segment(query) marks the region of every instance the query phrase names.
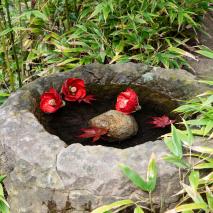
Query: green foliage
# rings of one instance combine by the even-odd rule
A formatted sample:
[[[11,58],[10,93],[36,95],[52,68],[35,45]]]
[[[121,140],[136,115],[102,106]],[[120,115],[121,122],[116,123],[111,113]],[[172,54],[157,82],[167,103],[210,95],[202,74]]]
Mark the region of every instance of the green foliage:
[[[211,90],[204,93],[189,101],[188,101],[183,105],[179,107],[175,110],[176,112],[183,113],[185,118],[190,118],[184,123],[189,126],[192,132],[192,133],[203,136],[209,136],[209,138],[213,138],[213,106],[212,108],[213,102],[213,91]],[[213,84],[213,81],[202,81],[200,82],[205,83],[211,85]],[[196,116],[196,118],[191,119],[192,116]]]
[[[108,205],[105,205],[96,209],[97,210],[92,211],[92,213],[105,213],[110,210],[119,208],[120,207],[124,206],[125,208],[129,206],[134,205],[134,202],[131,200],[120,200],[122,201],[117,201]]]
[[[5,176],[0,176],[0,212],[3,213],[8,213],[10,212],[9,209],[10,208],[8,203],[7,202],[4,196],[4,192],[2,184],[3,180],[7,177]]]
[[[207,47],[203,46],[197,46],[201,49],[199,50],[197,50],[196,53],[200,53],[199,54],[211,59],[213,59],[213,51]]]
[[[184,190],[187,194],[187,198],[186,196],[185,199],[191,199],[193,202],[185,204],[182,204],[174,208],[175,211],[172,210],[167,212],[167,213],[172,212],[184,212],[189,211],[193,212],[193,210],[202,210],[208,213],[212,212],[213,210],[213,195],[211,189],[207,186],[200,186],[200,181],[199,172],[197,171],[192,171],[190,175],[189,174],[189,179],[190,185],[187,185],[183,183],[182,182],[182,186]]]
[[[128,1],[120,0],[77,0],[73,1],[69,0],[36,0],[35,3],[24,0],[17,1],[13,0],[2,0],[0,4],[0,72],[4,72],[4,82],[7,86],[9,92],[16,89],[19,81],[19,86],[23,83],[28,82],[37,77],[57,71],[64,71],[77,66],[94,62],[103,63],[122,63],[130,61],[137,62],[141,62],[153,65],[159,65],[168,68],[178,68],[186,64],[185,57],[196,58],[188,50],[189,41],[194,39],[189,31],[196,31],[200,26],[199,22],[204,14],[209,10],[209,0],[132,0]],[[210,54],[205,52],[198,52],[201,54],[208,55]]]
[[[150,203],[152,203],[151,198],[151,192],[155,190],[156,186],[157,178],[157,167],[154,154],[152,154],[152,155],[149,162],[147,170],[147,177],[145,181],[136,171],[123,164],[118,165],[121,169],[124,175],[130,179],[133,184],[139,188],[144,191],[149,192],[150,198]],[[134,213],[144,213],[143,208],[147,209],[149,208],[138,205],[138,203],[131,200],[120,200],[122,201],[117,201],[113,203],[106,205],[105,205],[94,210],[92,213],[105,213],[109,211],[115,212],[119,212],[119,211],[131,206],[135,206],[134,209]],[[151,204],[151,208],[152,210],[152,206]]]
[[[136,206],[134,210],[134,213],[144,213],[143,209],[139,206]]]
[[[140,188],[140,189],[144,191],[151,192],[155,189],[156,185],[157,177],[157,168],[155,158],[153,154],[150,159],[147,171],[147,178],[145,181],[141,176],[140,178],[139,174],[132,169],[127,166],[123,164],[120,164],[120,167],[125,176],[126,176],[131,180],[133,184]]]
[[[172,134],[164,136],[164,141],[168,149],[170,150],[171,154],[164,156],[164,160],[169,161],[167,162],[171,163],[180,168],[188,168],[190,167],[189,163],[184,160],[183,157],[183,146],[182,148],[183,142],[187,143],[185,142],[189,143],[189,139],[191,136],[191,132],[187,131],[183,131],[176,129],[177,128],[173,125],[172,124],[171,133]],[[192,143],[190,138],[190,144]]]
[[[190,174],[188,177],[190,185],[188,185],[181,180],[181,185],[183,189],[179,193],[183,193],[185,194],[181,202],[174,209],[167,211],[167,213],[180,212],[186,212],[203,211],[208,213],[213,212],[213,195],[212,191],[213,175],[212,171],[213,169],[213,161],[212,157],[213,153],[213,149],[204,145],[194,145],[194,138],[193,134],[198,134],[206,137],[212,138],[212,134],[213,126],[212,127],[213,118],[212,107],[213,95],[212,91],[208,91],[189,101],[175,110],[177,112],[181,112],[186,119],[187,120],[183,119],[183,123],[185,126],[185,130],[175,129],[174,133],[174,126],[170,135],[165,137],[166,140],[168,140],[168,136],[176,145],[178,144],[176,135],[182,143],[182,144],[189,152],[184,155],[186,156],[177,155],[175,151],[175,146],[168,146],[168,144],[165,140],[165,142],[169,149],[172,154],[171,155],[177,159],[168,161],[181,168],[187,169]],[[199,81],[212,86],[213,82],[212,81]],[[210,171],[208,175],[203,176],[203,169],[205,172]],[[194,119],[191,119],[191,115],[195,117]],[[168,160],[168,156],[166,156],[165,160]],[[193,156],[194,161],[190,161]],[[185,157],[189,157],[186,159]]]
[[[9,94],[5,93],[0,93],[0,105],[4,103],[4,102],[9,96]]]

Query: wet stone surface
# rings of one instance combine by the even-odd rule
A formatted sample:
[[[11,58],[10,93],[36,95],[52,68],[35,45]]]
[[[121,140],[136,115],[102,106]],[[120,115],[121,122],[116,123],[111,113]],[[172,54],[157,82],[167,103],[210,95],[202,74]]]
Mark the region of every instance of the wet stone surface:
[[[118,167],[118,163],[124,163],[136,170],[141,176],[145,177],[150,155],[155,153],[159,170],[158,184],[153,196],[153,202],[156,207],[162,206],[160,212],[164,212],[169,206],[174,205],[179,200],[178,196],[171,196],[180,190],[177,182],[179,181],[178,170],[161,159],[168,152],[162,140],[156,140],[165,130],[153,130],[149,125],[145,125],[149,117],[167,113],[176,107],[178,100],[185,100],[207,90],[207,88],[194,81],[197,77],[183,70],[168,70],[147,66],[140,64],[126,63],[128,64],[104,65],[94,64],[80,67],[69,72],[56,74],[45,78],[41,78],[24,87],[11,96],[8,100],[0,109],[0,173],[8,175],[5,181],[5,188],[8,194],[8,200],[11,206],[11,212],[16,213],[81,212],[89,212],[98,206],[109,203],[116,200],[130,198],[135,200],[142,195],[145,206],[148,199],[148,194],[138,190],[122,174]],[[114,105],[115,98],[119,92],[124,90],[127,86],[131,86],[139,95],[142,110],[133,114],[139,125],[138,135],[125,143],[108,146],[107,141],[103,141],[90,147],[91,142],[85,140],[79,143],[79,138],[74,137],[78,134],[79,129],[85,126],[90,118],[109,109]],[[83,78],[88,86],[89,93],[96,95],[97,101],[93,106],[73,104],[61,109],[55,115],[45,115],[39,111],[39,96],[53,85],[59,91],[64,80],[70,77]]]

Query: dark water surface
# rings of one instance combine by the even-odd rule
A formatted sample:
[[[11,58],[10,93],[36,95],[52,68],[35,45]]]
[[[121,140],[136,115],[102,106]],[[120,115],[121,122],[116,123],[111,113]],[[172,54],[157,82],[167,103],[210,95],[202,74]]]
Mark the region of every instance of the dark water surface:
[[[82,133],[80,129],[88,127],[88,121],[92,118],[98,115],[111,109],[114,109],[116,97],[112,96],[107,96],[100,100],[100,98],[95,101],[91,104],[79,103],[66,103],[66,106],[62,108],[54,114],[42,114],[40,120],[44,126],[46,130],[52,134],[57,135],[60,139],[64,141],[69,145],[75,143],[80,143],[84,145],[100,145],[114,147],[122,149],[135,146],[139,144],[142,144],[148,141],[153,141],[162,135],[170,131],[170,127],[162,129],[157,128],[153,128],[153,125],[147,123],[150,119],[151,116],[162,116],[162,114],[158,113],[154,110],[157,107],[151,106],[148,104],[141,104],[142,109],[139,111],[133,114],[137,122],[139,127],[138,134],[131,138],[124,141],[118,142],[108,142],[107,139],[101,139],[95,143],[91,142],[91,139],[81,139],[77,136]]]

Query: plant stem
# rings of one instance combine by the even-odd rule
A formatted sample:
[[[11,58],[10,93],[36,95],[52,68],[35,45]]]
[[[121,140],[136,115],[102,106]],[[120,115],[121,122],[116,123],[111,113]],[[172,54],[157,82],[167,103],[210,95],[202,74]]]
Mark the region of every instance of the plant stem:
[[[72,1],[74,2],[74,7],[76,18],[78,15],[77,1],[76,0]]]
[[[153,207],[152,196],[151,192],[149,192],[149,196],[150,208],[153,213],[155,212],[154,208]]]
[[[27,0],[24,0],[25,5],[28,11],[29,8],[27,2]]]
[[[65,9],[67,22],[68,28],[68,30],[67,28],[68,31],[71,26],[69,15],[69,7],[68,0],[65,0],[65,6],[66,8]]]
[[[4,65],[5,73],[7,73],[9,75],[10,87],[13,92],[15,89],[14,84],[15,86],[14,81],[14,76],[12,71],[10,67],[10,65],[8,53],[6,46],[7,46],[6,43],[5,39],[3,36],[2,39],[1,38],[3,52],[2,54],[4,61]],[[0,21],[0,31],[2,30],[1,23]]]
[[[22,75],[23,77],[25,73],[24,72],[23,62],[24,58],[23,45],[23,35],[21,31],[20,34],[20,48],[21,56],[20,54],[21,64],[21,69]],[[19,14],[21,17],[22,11],[21,4],[21,0],[18,0],[18,6]],[[19,18],[20,26],[22,27],[23,25],[22,20],[23,19]]]
[[[16,50],[15,45],[15,40],[13,31],[10,32],[10,37],[12,45],[13,56],[15,60],[16,65],[16,69],[18,76],[19,89],[22,86],[21,73],[19,66],[19,63]],[[10,16],[9,5],[8,0],[5,0],[5,3],[7,15],[9,28],[12,29],[11,17]]]
[[[1,41],[3,51],[2,55],[3,61],[3,71],[5,70],[5,72],[3,72],[4,77],[6,73],[9,77],[11,91],[14,91],[15,89],[14,80],[14,76],[13,72],[10,67],[9,56],[7,48],[7,41],[5,38],[5,36],[2,36]],[[0,32],[4,30],[6,26],[6,22],[3,9],[2,1],[0,0],[0,15],[2,20],[0,22]],[[5,81],[5,84],[7,87],[6,83]]]
[[[6,22],[3,9],[2,1],[0,0],[0,14],[3,21],[3,23],[6,27]]]

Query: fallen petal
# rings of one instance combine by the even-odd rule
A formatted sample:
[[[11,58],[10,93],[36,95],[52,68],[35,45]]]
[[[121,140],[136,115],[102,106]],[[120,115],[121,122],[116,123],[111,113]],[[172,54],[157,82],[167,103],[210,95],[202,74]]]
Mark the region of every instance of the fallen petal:
[[[96,100],[94,97],[94,95],[87,95],[87,96],[81,99],[79,99],[79,104],[81,102],[85,102],[86,103],[91,104],[91,101]]]
[[[164,115],[163,116],[157,117],[151,117],[152,120],[147,123],[155,125],[154,126],[154,128],[165,128],[165,127],[170,125],[176,121],[177,120],[171,120],[168,116]]]
[[[109,131],[103,128],[99,128],[93,127],[95,128],[86,128],[80,129],[85,133],[83,133],[80,135],[78,136],[81,138],[93,138],[92,142],[93,141],[94,142],[100,139],[102,135],[108,134],[106,133]]]

